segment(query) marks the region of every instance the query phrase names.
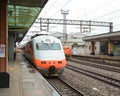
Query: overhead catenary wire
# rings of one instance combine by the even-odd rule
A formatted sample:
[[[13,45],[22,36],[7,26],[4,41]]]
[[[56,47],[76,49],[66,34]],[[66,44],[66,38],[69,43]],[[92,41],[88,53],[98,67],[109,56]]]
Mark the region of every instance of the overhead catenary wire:
[[[86,13],[85,14],[80,16],[74,19],[78,19],[83,16],[92,14],[99,10],[99,9],[103,9],[103,8],[112,4],[116,2],[117,1],[119,0],[114,1],[116,0],[112,0],[111,2],[105,4],[100,6],[101,7],[98,7],[95,9]]]
[[[64,5],[58,9],[55,13],[52,13],[54,14],[48,17],[49,18],[54,17],[59,11],[70,3],[70,1],[71,1],[73,0],[69,0],[65,3],[64,4]],[[50,10],[45,11],[48,12]],[[51,5],[52,6],[55,2]],[[45,13],[44,12],[44,14],[45,14]],[[43,15],[42,16],[43,18]]]
[[[115,25],[116,22],[119,23],[118,20],[119,18],[120,20],[120,15],[116,15],[118,16],[112,16],[111,18],[111,16],[103,20],[105,21],[108,22],[106,21],[112,22],[110,21],[114,22]],[[113,15],[113,14],[112,13],[112,15]]]
[[[54,13],[52,13],[54,14],[49,17],[51,17],[55,16],[59,11],[60,13],[61,8],[62,9],[69,4],[72,0],[68,0],[65,4]]]
[[[104,17],[111,14],[115,13],[120,11],[120,9],[113,11],[103,15],[95,18],[93,19],[91,20],[93,20]]]
[[[110,17],[110,15],[114,16],[111,14],[118,13],[120,10],[120,9],[117,10],[115,10],[111,12],[106,13],[104,14],[103,12],[103,15],[97,17],[93,17],[92,21],[93,20],[99,20],[97,19],[106,20],[106,21],[109,20],[107,21],[111,20],[111,21],[116,18],[112,17],[114,18]],[[91,11],[85,14],[88,14],[86,15],[92,14],[92,13],[97,11],[98,10],[103,8],[104,10],[104,7],[108,6],[109,8],[109,4],[110,5],[116,2],[117,3],[116,1],[120,1],[118,0],[113,1],[115,0],[113,0],[109,2]],[[60,14],[60,11],[63,7],[64,9],[66,5],[67,6],[70,2],[72,0],[69,0],[65,3],[64,4],[61,8],[61,6],[57,6],[60,8],[52,14],[50,14],[51,16],[50,17],[54,18],[55,14],[56,16],[59,11]],[[51,3],[51,6],[55,4],[55,1],[52,5]],[[51,10],[46,10],[46,12],[50,11]],[[116,22],[115,19],[114,21]],[[108,16],[108,20],[107,18]],[[57,1],[58,0],[56,0],[56,1]],[[105,17],[105,18],[104,19],[104,17]],[[118,16],[118,18],[119,18],[119,17]],[[101,18],[102,18],[103,19],[101,19]]]
[[[48,7],[50,8],[47,8],[47,9],[41,17],[42,17],[48,12],[49,12],[54,5],[58,0],[54,0],[54,2]],[[45,5],[47,6],[47,4]]]

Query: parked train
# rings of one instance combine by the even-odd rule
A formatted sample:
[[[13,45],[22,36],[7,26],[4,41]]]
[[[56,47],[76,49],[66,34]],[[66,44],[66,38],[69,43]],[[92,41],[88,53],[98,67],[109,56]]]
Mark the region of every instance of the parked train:
[[[70,57],[71,57],[72,53],[72,48],[68,46],[65,46],[63,47],[65,56]]]
[[[44,34],[40,35],[40,34],[35,36],[27,43],[26,44],[24,48],[24,53],[25,57],[26,57],[38,68],[41,73],[42,74],[46,76],[57,76],[61,74],[63,72],[66,65],[66,60],[63,48],[60,40],[52,36],[46,35],[42,35]]]

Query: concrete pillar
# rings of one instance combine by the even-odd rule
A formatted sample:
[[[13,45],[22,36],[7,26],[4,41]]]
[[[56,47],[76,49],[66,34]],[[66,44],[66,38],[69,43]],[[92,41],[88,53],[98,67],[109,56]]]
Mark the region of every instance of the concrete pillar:
[[[9,34],[9,36],[8,41],[9,39],[8,46],[9,46],[8,49],[8,60],[11,61],[15,60],[14,55],[14,51],[15,43],[15,39],[14,34]]]
[[[8,19],[8,11],[7,13],[8,7],[7,8],[8,4],[8,0],[0,0],[0,88],[4,88],[9,87],[9,74],[7,73],[8,59],[8,24],[7,21],[8,23],[7,17]]]
[[[92,48],[91,51],[91,55],[95,55],[95,42],[93,40],[91,43]]]
[[[113,56],[114,55],[113,52],[113,46],[114,48],[113,43],[113,41],[111,39],[108,43],[108,55]]]

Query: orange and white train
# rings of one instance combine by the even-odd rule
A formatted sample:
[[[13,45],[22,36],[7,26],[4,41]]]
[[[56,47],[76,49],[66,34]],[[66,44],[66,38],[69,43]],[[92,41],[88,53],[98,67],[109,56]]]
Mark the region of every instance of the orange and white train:
[[[25,57],[26,57],[38,68],[41,73],[42,74],[46,76],[57,76],[61,74],[63,72],[66,65],[66,60],[63,48],[60,40],[52,36],[46,35],[42,35],[44,34],[40,35],[40,34],[35,36],[34,35],[34,39],[33,37],[28,43],[27,42],[24,48],[24,53]]]
[[[72,53],[72,48],[68,46],[65,46],[63,47],[65,56],[70,57],[71,57]]]

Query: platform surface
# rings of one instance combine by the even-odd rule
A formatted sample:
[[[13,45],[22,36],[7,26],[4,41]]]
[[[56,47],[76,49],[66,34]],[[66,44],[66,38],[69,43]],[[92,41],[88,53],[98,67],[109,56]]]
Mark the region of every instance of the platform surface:
[[[14,62],[9,62],[8,67],[8,72],[10,75],[10,88],[0,88],[0,96],[60,96],[54,88],[48,83],[40,73],[31,66],[29,64],[24,58],[21,54],[17,54],[17,60],[13,61]]]

